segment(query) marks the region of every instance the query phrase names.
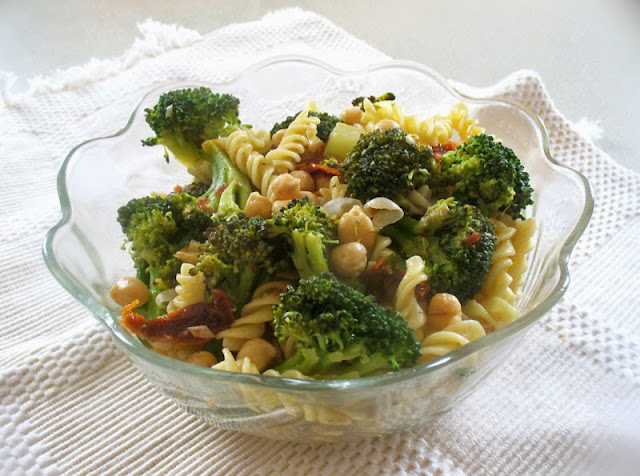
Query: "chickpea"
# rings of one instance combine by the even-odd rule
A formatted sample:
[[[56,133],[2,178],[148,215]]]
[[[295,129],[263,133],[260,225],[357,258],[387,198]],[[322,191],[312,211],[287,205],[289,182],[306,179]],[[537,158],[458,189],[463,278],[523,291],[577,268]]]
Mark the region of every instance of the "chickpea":
[[[315,189],[318,190],[322,188],[328,188],[330,185],[330,181],[332,176],[329,175],[324,173],[318,173],[316,174],[315,175]]]
[[[276,358],[277,352],[274,346],[262,338],[255,338],[249,340],[244,343],[238,352],[236,359],[239,360],[243,358],[248,357],[250,360],[257,368],[261,372],[269,368]]]
[[[361,242],[368,250],[373,247],[376,236],[373,223],[371,219],[364,211],[362,207],[355,205],[351,210],[340,217],[337,228],[340,243]]]
[[[432,297],[428,307],[427,319],[429,324],[434,328],[438,330],[441,330],[456,322],[461,321],[462,313],[461,305],[456,296],[446,293],[438,293]]]
[[[307,172],[303,170],[294,170],[289,174],[300,180],[300,190],[303,191],[311,191],[311,192],[315,191],[315,182],[312,176]]]
[[[337,274],[348,278],[355,277],[366,269],[367,263],[367,249],[363,244],[356,242],[352,242],[340,245],[333,249],[331,253],[330,260],[332,266]]]
[[[281,142],[284,135],[286,131],[286,129],[281,129],[272,135],[272,144],[276,147],[278,147]]]
[[[363,114],[363,110],[358,107],[353,107],[343,111],[340,115],[340,119],[346,124],[353,125],[361,122]]]
[[[111,298],[118,304],[123,307],[131,303],[137,299],[141,305],[147,302],[150,298],[150,292],[144,283],[136,277],[125,277],[118,280],[111,290],[110,293]]]
[[[313,192],[307,191],[301,191],[297,198],[308,197],[310,203],[319,204],[319,198]]]
[[[291,200],[277,200],[273,202],[272,210],[272,214],[276,214],[277,213],[283,208],[287,207],[290,201]]]
[[[288,173],[278,175],[271,185],[271,190],[273,193],[276,200],[289,200],[299,195],[301,190],[301,183],[299,179]]]
[[[263,196],[257,192],[252,192],[249,196],[245,205],[244,209],[244,213],[248,216],[252,217],[257,216],[267,219],[271,217],[272,213],[273,204],[268,198]]]
[[[212,353],[205,351],[199,351],[191,355],[187,360],[188,362],[193,364],[207,367],[211,367],[218,363],[217,359]]]
[[[400,127],[398,123],[390,119],[382,119],[376,124],[375,129],[382,130],[380,131],[385,131],[396,128]]]

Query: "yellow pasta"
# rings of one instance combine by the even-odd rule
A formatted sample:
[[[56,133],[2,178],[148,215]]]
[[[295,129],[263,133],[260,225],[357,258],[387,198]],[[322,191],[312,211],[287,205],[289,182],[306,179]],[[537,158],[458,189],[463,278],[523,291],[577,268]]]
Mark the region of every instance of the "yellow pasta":
[[[175,288],[176,296],[171,300],[167,306],[167,313],[171,313],[178,309],[181,309],[187,306],[205,301],[205,289],[204,276],[201,271],[197,271],[194,265],[190,263],[183,263],[180,268],[180,272],[176,277],[178,284]]]
[[[460,140],[465,141],[465,142],[472,136],[480,134],[485,130],[477,125],[477,121],[473,118],[469,117],[469,113],[468,106],[464,103],[460,102],[451,109],[448,116],[451,122],[452,127],[458,133]]]
[[[535,223],[532,219],[515,221],[506,218],[496,222],[497,245],[492,261],[492,265],[482,289],[478,295],[463,306],[463,312],[466,316],[478,320],[489,330],[494,330],[510,323],[519,317],[520,312],[516,306],[520,287],[527,265],[526,253],[532,248],[532,237],[535,231]]]
[[[330,180],[329,187],[323,187],[318,190],[317,194],[324,202],[335,199],[339,198],[343,198],[348,196],[348,186],[340,181],[338,176],[333,176]]]
[[[236,165],[250,180],[257,189],[264,195],[277,175],[275,167],[267,162],[264,155],[257,151],[253,146],[249,131],[245,129],[240,129],[233,132],[227,137],[218,139],[217,141],[227,153],[231,159]]]
[[[218,333],[216,337],[223,340],[223,347],[235,351],[239,350],[247,340],[262,336],[265,332],[266,324],[272,321],[273,317],[272,307],[280,303],[280,294],[285,288],[288,283],[284,281],[272,281],[257,288],[252,297],[252,300],[243,307],[239,318],[235,320],[231,327]]]
[[[418,188],[409,192],[402,196],[396,199],[396,203],[409,213],[416,215],[423,215],[429,207],[435,203],[431,197],[431,191],[428,185],[423,185]]]
[[[396,293],[395,306],[396,311],[402,315],[407,321],[408,327],[412,329],[417,339],[420,340],[424,337],[422,329],[426,321],[426,314],[419,304],[415,294],[415,287],[427,280],[427,276],[424,272],[425,267],[423,259],[417,255],[406,260],[406,272],[399,285]]]
[[[285,131],[283,136],[277,147],[268,152],[265,156],[267,162],[275,166],[277,170],[281,173],[292,170],[294,164],[300,162],[301,156],[312,141],[316,138],[317,132],[317,125],[321,120],[314,116],[309,116],[309,110],[302,110]]]
[[[464,345],[487,334],[480,323],[474,320],[465,320],[453,324],[440,331],[435,332],[422,340],[421,345],[421,354],[420,363],[426,363],[451,352]]]

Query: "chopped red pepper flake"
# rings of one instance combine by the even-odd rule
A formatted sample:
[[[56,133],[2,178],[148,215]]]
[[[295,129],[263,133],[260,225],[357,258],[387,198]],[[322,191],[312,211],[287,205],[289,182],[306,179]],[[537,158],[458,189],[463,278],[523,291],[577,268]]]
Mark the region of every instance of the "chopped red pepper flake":
[[[466,244],[466,246],[470,246],[479,241],[480,239],[480,234],[477,232],[472,232],[467,238],[465,242]]]

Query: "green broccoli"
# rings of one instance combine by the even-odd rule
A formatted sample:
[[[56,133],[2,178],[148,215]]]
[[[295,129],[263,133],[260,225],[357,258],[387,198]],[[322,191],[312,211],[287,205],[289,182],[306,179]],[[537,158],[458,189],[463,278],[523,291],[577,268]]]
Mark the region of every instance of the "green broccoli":
[[[155,298],[160,291],[175,286],[176,282],[175,278],[181,264],[173,255],[182,248],[187,246],[191,240],[203,241],[205,231],[211,224],[211,216],[198,208],[196,198],[183,191],[170,194],[166,197],[152,196],[133,199],[118,209],[118,221],[130,245],[129,252],[133,259],[139,278],[148,285],[152,296],[147,306],[148,317],[156,317],[162,313],[155,304]]]
[[[461,204],[452,198],[442,199],[428,209],[424,216],[418,220],[411,217],[405,217],[395,224],[385,227],[381,232],[392,239],[391,248],[404,259],[418,255],[425,261],[425,271],[427,275],[430,295],[442,292],[453,294],[463,303],[470,299],[481,290],[492,262],[492,258],[496,247],[496,237],[493,222],[480,212],[476,207]]]
[[[392,101],[396,99],[395,95],[391,92],[387,92],[378,97],[372,96],[365,97],[363,96],[358,97],[352,100],[352,104],[354,107],[358,107],[364,110],[363,103],[365,99],[369,99],[373,103],[384,101]]]
[[[145,109],[145,115],[146,121],[156,135],[143,140],[142,144],[146,146],[162,145],[170,150],[178,160],[188,168],[195,169],[204,161],[210,161],[201,149],[202,142],[228,134],[233,127],[240,124],[238,113],[239,100],[232,95],[214,93],[209,89],[204,87],[175,90],[162,94],[154,107]]]
[[[417,145],[414,140],[398,128],[385,131],[378,130],[362,135],[343,163],[342,168],[345,180],[352,196],[364,201],[377,197],[384,197],[395,199],[407,192],[417,188],[426,183],[429,177],[429,169],[435,166],[434,155],[429,147]]]
[[[338,243],[337,232],[337,223],[335,219],[327,214],[324,209],[310,202],[306,196],[301,199],[294,199],[289,202],[288,206],[267,220],[267,235],[273,238],[281,237],[286,240],[294,265],[301,277],[306,277],[324,272],[329,270],[329,246]]]
[[[252,191],[252,186],[247,176],[242,173],[232,161],[226,152],[220,150],[216,144],[212,141],[203,142],[203,150],[209,155],[211,162],[211,173],[212,171],[211,184],[208,190],[200,199],[201,206],[212,213],[224,214],[240,212],[243,210],[249,195]]]
[[[507,214],[514,218],[522,218],[521,212],[528,205],[533,203],[532,196],[533,191],[528,175],[514,151],[486,134],[481,134],[472,137],[452,151],[445,153],[440,160],[440,166],[434,170],[429,180],[429,186],[440,196],[452,196],[461,202],[477,206],[484,213],[490,216]]]
[[[174,90],[161,95],[154,109],[145,109],[147,122],[157,135],[143,141],[143,145],[151,146],[161,144],[170,150],[174,155],[198,180],[209,185],[208,190],[199,195],[201,207],[212,213],[218,212],[222,214],[241,211],[252,189],[248,178],[239,170],[226,153],[220,150],[212,140],[227,134],[240,124],[238,113],[239,100],[228,94],[216,94],[207,88],[203,88]]]
[[[339,281],[329,273],[300,280],[296,288],[289,286],[281,296],[281,303],[274,308],[274,334],[281,341],[291,338],[296,342],[296,353],[277,367],[280,372],[295,368],[306,375],[319,377],[360,376],[375,375],[415,365],[420,354],[420,346],[404,318],[394,310],[379,305],[372,298]]]
[[[326,112],[314,111],[310,111],[308,116],[317,117],[321,120],[317,127],[317,137],[324,142],[327,142],[329,136],[338,122],[341,122],[339,118]],[[301,112],[300,110],[297,114],[289,116],[283,121],[275,124],[270,131],[271,137],[279,130],[288,128],[289,126]]]
[[[204,274],[208,287],[223,289],[235,304],[238,311],[248,302],[255,288],[269,279],[280,267],[280,254],[277,245],[267,237],[265,220],[259,217],[249,217],[241,213],[236,213],[223,216],[214,216],[211,224],[206,233],[206,240],[203,245],[196,266]]]

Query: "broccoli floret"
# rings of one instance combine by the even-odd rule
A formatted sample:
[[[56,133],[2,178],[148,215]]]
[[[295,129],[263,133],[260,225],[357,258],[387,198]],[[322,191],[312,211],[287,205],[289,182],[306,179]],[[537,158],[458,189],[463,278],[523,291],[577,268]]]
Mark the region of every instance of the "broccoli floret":
[[[225,135],[235,126],[240,124],[238,113],[239,100],[232,95],[214,93],[209,89],[204,87],[175,90],[162,94],[154,107],[145,109],[146,121],[156,135],[142,141],[144,146],[162,145],[170,150],[176,158],[187,167],[195,169],[204,161],[210,160],[201,150],[201,146],[204,141]]]
[[[279,254],[276,244],[266,236],[266,226],[265,220],[259,217],[249,217],[241,213],[236,213],[223,216],[215,216],[210,227],[206,233],[206,238],[198,258],[197,268],[204,274],[208,287],[223,289],[229,296],[235,305],[238,311],[248,302],[255,288],[271,277],[275,271],[279,269],[278,258]]]
[[[348,185],[351,196],[364,201],[377,197],[385,197],[394,199],[409,191],[419,187],[427,182],[429,175],[428,170],[436,165],[433,154],[429,147],[417,145],[413,139],[405,134],[401,129],[397,128],[384,131],[378,130],[362,135],[343,163],[342,168],[345,181]]]
[[[405,217],[397,223],[384,228],[382,232],[392,239],[391,248],[404,259],[418,255],[424,259],[430,295],[442,292],[453,294],[463,303],[470,299],[481,290],[492,262],[492,258],[496,247],[496,237],[493,222],[480,212],[477,208],[470,205],[464,205],[452,198],[440,200],[428,209],[424,216],[418,220],[411,217]]]
[[[149,317],[157,317],[161,313],[155,304],[155,297],[162,290],[175,286],[176,282],[175,278],[181,262],[173,257],[175,252],[188,245],[191,240],[203,241],[205,231],[211,224],[211,216],[197,207],[197,199],[185,191],[170,194],[166,197],[154,196],[133,199],[118,209],[118,221],[130,244],[129,251],[133,259],[139,278],[148,285],[153,298],[149,300],[148,309]]]
[[[306,196],[301,199],[294,199],[289,202],[288,206],[267,220],[267,234],[273,238],[284,238],[288,248],[294,265],[301,277],[306,277],[324,272],[329,270],[329,246],[338,243],[337,232],[337,224],[335,219],[327,214],[324,209],[310,202]]]
[[[341,122],[339,118],[329,113],[317,111],[310,111],[308,116],[317,117],[321,120],[317,127],[317,137],[324,142],[326,142],[329,136],[338,122]],[[270,131],[271,137],[279,130],[288,128],[289,126],[301,112],[300,110],[297,114],[289,116],[283,121],[275,124]]]
[[[366,98],[373,103],[384,101],[392,101],[396,99],[395,95],[391,92],[387,92],[378,97],[372,96],[365,97],[363,96],[358,97],[352,100],[352,104],[354,107],[358,107],[364,110],[363,102]]]
[[[533,203],[532,196],[533,190],[530,184],[529,176],[513,150],[485,134],[481,134],[472,137],[453,151],[447,152],[441,157],[439,171],[434,172],[429,181],[430,187],[441,196],[452,196],[461,202],[477,206],[484,213],[490,216],[507,214],[514,218],[522,218],[521,212],[528,205]]]
[[[380,306],[372,298],[339,281],[329,273],[300,280],[296,288],[289,286],[281,296],[281,302],[274,310],[274,333],[281,342],[291,337],[296,343],[296,353],[276,368],[281,371],[296,369],[306,375],[333,377],[343,375],[351,376],[355,373],[360,376],[374,375],[415,365],[420,354],[419,344],[402,316],[392,309]]]

